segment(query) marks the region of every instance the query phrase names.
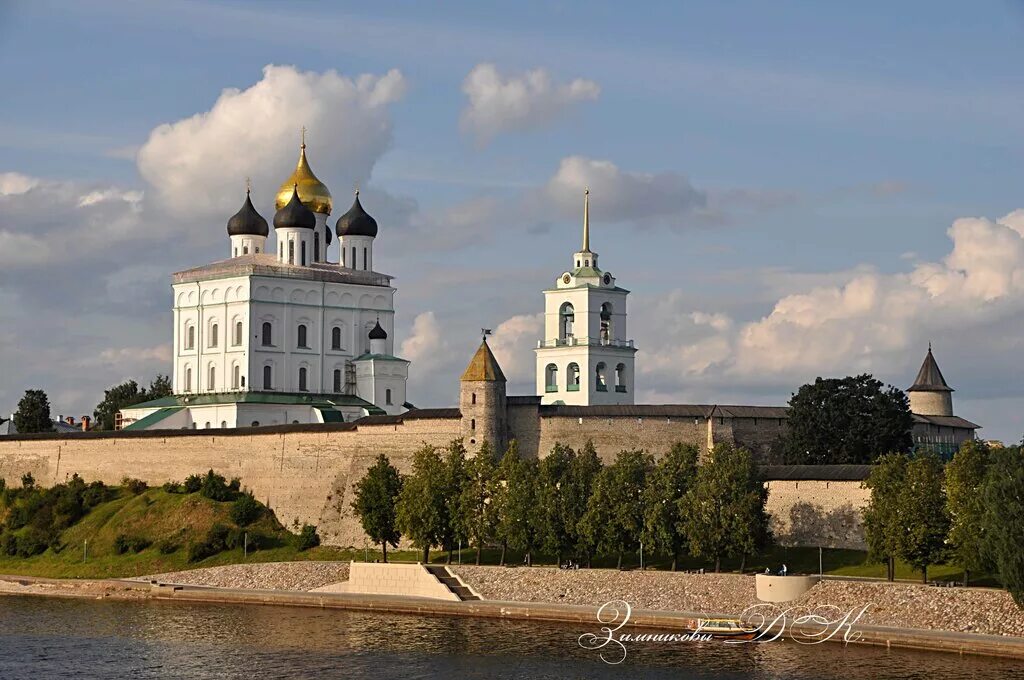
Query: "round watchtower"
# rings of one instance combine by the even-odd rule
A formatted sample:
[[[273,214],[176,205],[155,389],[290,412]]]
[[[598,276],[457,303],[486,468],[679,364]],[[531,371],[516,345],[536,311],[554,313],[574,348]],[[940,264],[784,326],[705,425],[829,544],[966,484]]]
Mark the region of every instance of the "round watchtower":
[[[461,378],[460,385],[460,409],[462,417],[462,434],[467,452],[475,455],[484,441],[488,441],[495,455],[501,455],[507,443],[507,431],[506,378],[489,347],[485,336]]]

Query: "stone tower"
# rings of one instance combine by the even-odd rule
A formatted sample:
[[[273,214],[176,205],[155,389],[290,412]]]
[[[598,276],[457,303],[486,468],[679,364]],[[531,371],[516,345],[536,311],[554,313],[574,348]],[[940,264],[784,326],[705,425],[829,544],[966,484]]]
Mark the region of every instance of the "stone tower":
[[[506,379],[496,359],[490,349],[485,334],[483,340],[461,377],[460,388],[460,409],[462,417],[461,430],[467,452],[474,455],[485,440],[489,442],[495,455],[502,455],[507,444],[507,432]]]
[[[907,391],[912,412],[919,415],[934,416],[953,416],[952,394],[953,389],[948,386],[934,358],[930,343],[928,351],[914,383]]]

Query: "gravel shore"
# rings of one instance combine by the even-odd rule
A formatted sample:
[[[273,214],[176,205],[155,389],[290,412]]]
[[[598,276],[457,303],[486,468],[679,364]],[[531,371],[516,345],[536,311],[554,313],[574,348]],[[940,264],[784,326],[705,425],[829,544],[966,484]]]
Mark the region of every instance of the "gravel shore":
[[[207,586],[224,588],[305,591],[348,580],[350,562],[302,561],[290,562],[239,564],[152,575],[139,578],[146,581],[154,579],[166,583]]]

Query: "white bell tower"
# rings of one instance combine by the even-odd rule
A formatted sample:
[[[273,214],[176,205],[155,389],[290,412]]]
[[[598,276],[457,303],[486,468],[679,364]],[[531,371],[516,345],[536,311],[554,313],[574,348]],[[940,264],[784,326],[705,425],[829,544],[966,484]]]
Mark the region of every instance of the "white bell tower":
[[[573,255],[573,268],[560,276],[555,287],[544,291],[545,299],[544,338],[538,342],[536,353],[536,385],[543,404],[565,403],[569,405],[634,404],[634,362],[636,350],[632,339],[628,339],[626,304],[629,291],[617,286],[614,276],[598,269],[598,254],[590,250],[589,227],[589,188],[585,192],[583,240],[582,249]]]

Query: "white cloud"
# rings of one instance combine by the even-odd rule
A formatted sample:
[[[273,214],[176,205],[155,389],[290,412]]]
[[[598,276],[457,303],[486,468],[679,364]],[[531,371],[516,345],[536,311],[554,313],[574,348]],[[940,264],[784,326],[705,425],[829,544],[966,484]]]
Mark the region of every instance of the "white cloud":
[[[15,172],[7,172],[5,173],[0,173],[0,196],[6,196],[22,194],[26,193],[38,185],[39,179]]]
[[[433,360],[443,355],[447,347],[446,339],[433,311],[427,311],[415,316],[410,334],[401,344],[400,356],[414,363],[420,363],[427,371]]]
[[[478,144],[485,145],[498,135],[506,132],[530,130],[546,125],[564,115],[581,102],[596,100],[601,90],[595,81],[580,78],[561,84],[554,82],[550,73],[542,68],[503,78],[494,64],[482,63],[473,68],[463,82],[462,89],[468,100],[460,119],[461,128],[476,138]]]
[[[261,205],[270,204],[277,189],[293,168],[297,157],[300,127],[307,127],[307,152],[312,168],[338,198],[346,195],[350,187],[365,184],[375,164],[392,140],[392,122],[387,107],[401,99],[407,87],[403,75],[395,69],[382,76],[364,75],[349,79],[332,70],[322,73],[303,72],[293,67],[269,65],[263,69],[263,79],[245,90],[225,89],[210,110],[154,129],[138,153],[138,168],[163,206],[179,214],[229,216],[241,203],[246,177],[252,178],[254,200]]]
[[[582,156],[571,156],[562,159],[557,171],[542,189],[542,193],[562,216],[580,218],[582,214],[583,190],[590,187],[591,220],[643,224],[665,224],[675,227],[682,227],[692,215],[706,205],[707,198],[705,193],[694,188],[685,176],[674,172],[646,173],[622,170],[611,161],[590,159]]]
[[[543,337],[543,313],[512,316],[497,326],[489,340],[489,344],[509,383],[518,383],[532,387],[534,378],[535,362],[535,355],[532,349],[536,346],[536,342]]]

